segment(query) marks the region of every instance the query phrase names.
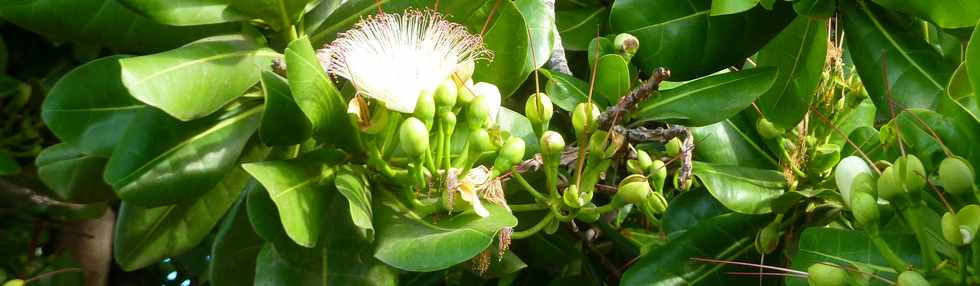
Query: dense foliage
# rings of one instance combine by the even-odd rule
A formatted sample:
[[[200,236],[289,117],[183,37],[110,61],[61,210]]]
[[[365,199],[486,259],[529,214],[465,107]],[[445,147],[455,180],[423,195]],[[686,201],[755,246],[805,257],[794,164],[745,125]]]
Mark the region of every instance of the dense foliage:
[[[0,282],[5,286],[32,285],[492,285],[762,285],[974,285],[980,282],[980,189],[974,167],[980,165],[980,1],[945,0],[411,0],[0,0],[0,255]]]

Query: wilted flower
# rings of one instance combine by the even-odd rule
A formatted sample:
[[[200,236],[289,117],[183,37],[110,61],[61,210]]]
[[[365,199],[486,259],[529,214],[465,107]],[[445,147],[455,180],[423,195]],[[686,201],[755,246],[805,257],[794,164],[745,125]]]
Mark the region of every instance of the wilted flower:
[[[427,10],[409,10],[401,14],[386,13],[368,17],[355,24],[353,28],[343,33],[327,47],[330,62],[327,68],[331,73],[349,79],[360,93],[383,102],[388,109],[406,113],[413,113],[420,93],[434,91],[440,83],[449,78],[461,63],[479,59],[487,59],[492,55],[484,46],[481,37],[468,32],[464,26],[445,20],[441,14]]]

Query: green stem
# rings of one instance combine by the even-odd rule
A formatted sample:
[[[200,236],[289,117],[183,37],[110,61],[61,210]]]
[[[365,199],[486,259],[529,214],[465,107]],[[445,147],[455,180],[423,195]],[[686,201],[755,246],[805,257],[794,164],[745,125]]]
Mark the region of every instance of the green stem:
[[[901,273],[909,268],[907,263],[893,251],[885,241],[877,234],[868,232],[871,241],[885,260],[897,273]]]
[[[526,238],[538,232],[545,226],[551,222],[555,217],[553,213],[548,213],[543,219],[536,224],[530,228],[525,230],[512,233],[511,238],[514,239],[521,239]]]
[[[933,269],[938,263],[940,259],[939,258],[935,251],[931,241],[923,225],[919,219],[919,217],[909,212],[915,208],[919,208],[918,204],[914,204],[900,210],[900,212],[913,232],[919,244],[922,257],[926,269]]]
[[[959,265],[960,279],[960,285],[967,285],[968,273],[968,268],[967,266],[969,262],[968,257],[969,259],[970,250],[968,247],[964,246],[959,248],[960,253],[958,261]]]
[[[974,272],[973,277],[975,281],[980,281],[980,242],[977,242],[977,240],[975,237],[974,240],[971,244],[972,255],[971,256]]]
[[[292,42],[296,40],[298,38],[295,26],[291,25],[288,27],[283,29],[282,34],[283,32],[282,36],[285,41],[287,45]]]
[[[534,203],[530,203],[532,204],[521,204],[511,205],[509,206],[512,212],[523,212],[534,211],[545,210],[549,209],[549,206],[544,204]]]
[[[512,177],[516,179],[521,186],[526,190],[534,197],[542,202],[548,202],[549,200],[526,181],[520,173],[516,172],[512,172]]]

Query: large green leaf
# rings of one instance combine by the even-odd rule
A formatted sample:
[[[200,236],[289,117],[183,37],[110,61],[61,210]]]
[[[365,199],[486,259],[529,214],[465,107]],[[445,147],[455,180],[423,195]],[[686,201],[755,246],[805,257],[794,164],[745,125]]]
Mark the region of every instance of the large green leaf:
[[[101,175],[107,161],[107,159],[84,154],[73,146],[63,143],[59,143],[43,150],[36,158],[37,174],[41,181],[52,190],[58,200],[80,203],[91,203],[109,200],[115,197],[111,187],[102,180]]]
[[[965,61],[966,71],[969,75],[969,79],[972,84],[974,92],[975,91],[980,88],[980,29],[974,28],[972,36],[965,53]],[[980,109],[980,100],[977,100],[977,109]],[[980,22],[978,22],[976,26],[980,27]]]
[[[347,30],[363,17],[374,14],[378,12],[378,5],[380,5],[385,12],[396,12],[411,7],[424,7],[429,0],[347,0],[333,11],[315,30],[308,31],[312,43],[317,46],[322,45],[334,40],[337,34]],[[451,4],[452,2],[447,1],[441,4]],[[483,2],[481,1],[471,1],[474,2]]]
[[[0,2],[0,18],[56,41],[69,41],[107,47],[134,52],[152,52],[170,49],[205,36],[234,31],[238,27],[233,25],[215,25],[188,27],[170,26],[156,23],[133,12],[113,0],[75,0],[71,1],[51,0],[18,0]]]
[[[123,270],[131,271],[157,263],[165,257],[176,256],[194,247],[209,234],[212,227],[216,225],[224,214],[234,203],[249,180],[249,175],[239,168],[236,168],[222,178],[221,182],[210,188],[198,199],[177,204],[151,208],[144,208],[124,201],[121,205],[114,233],[113,254],[115,260]],[[265,148],[253,148],[243,156],[243,160],[253,160],[265,156]]]
[[[956,70],[951,78],[946,90],[949,97],[952,102],[944,101],[940,103],[939,111],[944,114],[947,109],[954,108],[945,103],[955,103],[951,105],[959,105],[974,117],[980,118],[980,99],[969,79],[970,76],[967,70],[967,64],[963,62]]]
[[[494,204],[485,204],[490,213],[490,217],[482,218],[470,210],[456,214],[433,224],[418,217],[390,196],[381,198],[384,202],[376,206],[376,224],[378,228],[376,239],[375,257],[389,265],[406,271],[431,271],[442,270],[472,258],[487,248],[501,228],[517,226],[517,219],[504,208]]]
[[[943,28],[966,28],[975,26],[980,18],[980,2],[969,0],[872,0],[876,3],[888,9],[893,10],[928,20]]]
[[[320,230],[326,205],[326,192],[333,191],[333,181],[336,174],[336,165],[346,158],[346,154],[336,149],[323,149],[305,154],[298,158],[278,161],[268,161],[244,164],[243,167],[264,186],[275,203],[280,215],[281,222],[288,236],[298,244],[307,247],[315,246],[320,237]]]
[[[548,80],[545,90],[554,104],[563,110],[571,112],[577,104],[587,101],[588,95],[588,83],[575,77],[551,70],[539,69],[540,74],[545,76]],[[604,107],[610,105],[606,102],[604,97],[594,96],[593,102],[600,107]]]
[[[292,97],[288,83],[285,79],[271,71],[263,71],[261,82],[266,100],[265,110],[259,130],[259,134],[263,142],[270,146],[293,145],[302,143],[310,137],[312,132],[312,125]]]
[[[799,252],[792,257],[792,268],[801,271],[805,271],[814,263],[828,262],[850,267],[858,267],[863,271],[873,270],[875,274],[895,282],[896,275],[870,241],[866,234],[861,231],[819,227],[811,227],[803,230],[799,243]],[[921,265],[921,260],[918,244],[914,236],[908,234],[882,233],[882,238],[897,255],[913,265]],[[807,285],[806,279],[786,279],[787,285]],[[886,285],[875,279],[871,279],[871,285]]]
[[[257,235],[266,241],[272,243],[280,257],[295,267],[314,269],[319,269],[322,263],[319,254],[312,251],[308,248],[297,244],[292,240],[286,232],[281,222],[280,215],[275,203],[271,198],[268,192],[260,184],[256,183],[254,188],[247,189],[247,204],[249,220]]]
[[[839,133],[821,123],[818,128],[824,130],[824,134],[830,134],[830,142],[839,146],[844,146],[846,142],[841,134],[849,134],[854,130],[861,127],[874,127],[875,121],[876,107],[872,101],[868,98],[864,98],[842,110],[842,111],[835,113],[832,122],[840,132]]]
[[[114,189],[119,197],[130,204],[152,207],[193,200],[219,183],[228,172],[235,168],[235,164],[247,141],[258,125],[261,106],[239,108],[224,114],[218,114],[188,122],[181,122],[156,109],[148,109],[134,118],[117,145],[108,163],[103,177]]]
[[[785,188],[785,178],[778,171],[749,168],[741,166],[712,164],[695,161],[693,171],[695,176],[699,178],[707,190],[727,208],[739,213],[750,214],[764,214],[772,211],[771,206],[772,201],[783,193]]]
[[[892,160],[898,157],[897,148],[887,148],[881,144],[880,133],[872,127],[868,126],[862,126],[850,132],[849,139],[858,147],[856,148],[850,144],[838,145],[842,146],[841,157],[854,156],[860,156],[856,149],[859,149],[873,161],[884,160]]]
[[[716,199],[707,192],[692,191],[682,193],[671,200],[662,220],[664,231],[670,239],[674,239],[688,230],[695,227],[700,223],[713,217],[731,212]]]
[[[638,109],[632,116],[634,121],[662,120],[687,126],[703,126],[715,123],[728,118],[751,105],[758,97],[770,89],[777,77],[777,73],[774,68],[766,67],[710,76],[686,83],[678,87],[655,94],[640,104]]]
[[[586,7],[556,11],[556,23],[562,42],[564,49],[571,51],[584,51],[588,49],[588,45],[593,38],[601,34],[608,28],[609,8],[604,6],[593,6],[591,7]]]
[[[120,61],[123,82],[133,96],[146,104],[159,108],[178,119],[186,121],[209,115],[242,94],[259,80],[261,70],[269,68],[271,61],[281,55],[269,49],[261,47],[251,39],[238,35],[230,35],[203,39],[174,50],[145,56],[127,58]]]
[[[696,146],[694,150],[698,160],[706,162],[755,168],[775,168],[778,164],[777,160],[767,152],[762,140],[756,134],[752,125],[747,123],[743,116],[738,115],[723,121],[702,127],[691,128]]]
[[[247,19],[243,15],[229,8],[229,4],[233,0],[117,0],[121,4],[131,9],[135,12],[143,15],[159,23],[170,25],[184,26],[230,22]]]
[[[733,259],[752,249],[753,238],[757,230],[764,226],[766,216],[755,216],[733,213],[729,213],[710,218],[702,221],[665,245],[651,251],[644,255],[625,272],[620,285],[694,285],[702,283],[706,285],[729,285],[719,275],[714,275],[722,266],[692,260],[691,257],[710,258],[724,260]]]
[[[640,46],[634,61],[649,75],[656,67],[665,67],[671,70],[671,80],[688,80],[711,74],[726,67],[738,65],[764,45],[792,20],[793,14],[789,3],[781,1],[774,11],[768,11],[761,7],[757,7],[743,13],[721,16],[709,16],[711,0],[674,1],[620,0],[613,3],[610,19],[611,27],[614,32],[629,33],[640,39]]]
[[[314,269],[293,266],[286,261],[271,243],[266,243],[259,252],[254,270],[255,276],[255,286],[299,285],[321,285],[321,277],[319,272]]]
[[[877,107],[879,118],[887,118],[889,113],[889,103],[887,95],[890,93],[898,107],[935,109],[954,68],[932,47],[922,39],[921,26],[913,24],[909,19],[885,11],[876,5],[862,1],[842,1],[841,7],[849,51],[864,85]]]
[[[287,28],[291,25],[299,21],[308,4],[316,1],[310,0],[225,0],[229,2],[231,8],[246,15],[256,18],[261,19],[276,30]]]
[[[618,102],[620,98],[630,92],[631,84],[630,77],[631,79],[628,63],[623,56],[616,54],[608,54],[600,57],[596,68],[595,89],[598,94],[604,96],[608,102]]]
[[[352,148],[356,148],[354,140],[355,133],[346,112],[347,105],[345,100],[326,75],[307,37],[291,42],[285,51],[288,77],[291,92],[296,103],[313,125],[313,137],[321,143],[338,144]]]
[[[908,152],[916,155],[922,162],[926,169],[931,173],[937,170],[939,164],[946,156],[942,149],[943,145],[947,146],[953,154],[966,158],[974,166],[980,165],[980,149],[976,148],[976,142],[980,142],[980,125],[975,121],[971,122],[963,120],[958,120],[948,115],[921,109],[912,109],[901,113],[889,124],[894,126],[894,122],[898,122],[901,137],[905,143],[905,147]],[[942,144],[933,137],[933,131],[937,134]],[[892,131],[892,136],[899,136]]]
[[[760,0],[712,0],[711,3],[710,16],[716,16],[734,14],[744,12],[754,7],[759,4]]]
[[[476,82],[486,82],[494,84],[498,87],[502,96],[506,98],[518,89],[533,69],[527,67],[529,52],[528,28],[519,10],[512,1],[486,1],[486,6],[469,15],[456,14],[457,17],[471,17],[478,20],[479,26],[470,24],[471,31],[479,31],[480,27],[484,26],[483,20],[491,16],[487,8],[499,4],[488,27],[483,35],[485,46],[495,54],[493,62],[477,61],[476,69],[472,79]],[[550,57],[550,48],[548,53]],[[536,60],[541,61],[538,57]]]
[[[529,43],[526,73],[541,67],[548,62],[554,47],[555,13],[543,0],[515,0],[514,2],[525,21],[527,29],[530,33],[531,43]]]
[[[356,226],[362,229],[368,230],[368,234],[369,238],[373,238],[373,234],[374,228],[372,222],[373,217],[372,202],[372,195],[369,182],[365,176],[363,169],[349,166],[344,166],[339,170],[335,180],[336,189],[346,198],[350,211],[349,215]]]
[[[62,77],[51,89],[42,106],[42,117],[49,129],[61,140],[75,146],[85,153],[108,157],[130,123],[136,114],[145,109],[145,105],[131,97],[121,81],[118,60],[126,56],[113,56],[96,60],[76,68]]]
[[[217,232],[211,251],[212,258],[209,269],[210,284],[218,286],[252,285],[255,277],[255,272],[256,259],[264,242],[253,230],[248,217],[246,202],[246,192],[242,193],[221,224]],[[251,181],[246,189],[258,184],[254,181]]]
[[[763,48],[758,54],[758,66],[770,66],[777,67],[779,71],[776,81],[771,89],[757,99],[756,104],[767,118],[777,126],[787,130],[793,128],[803,119],[815,94],[816,89],[820,80],[826,58],[827,48],[827,21],[804,16],[800,16]]]

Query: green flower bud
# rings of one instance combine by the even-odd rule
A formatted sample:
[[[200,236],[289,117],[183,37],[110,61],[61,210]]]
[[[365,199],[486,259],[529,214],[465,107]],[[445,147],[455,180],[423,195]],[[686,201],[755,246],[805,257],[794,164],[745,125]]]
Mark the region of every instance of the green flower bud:
[[[474,87],[474,84],[471,78],[458,88],[457,96],[457,100],[463,104],[469,104],[476,96],[473,91]]]
[[[662,192],[651,192],[647,200],[650,204],[655,214],[664,214],[668,206],[668,204]]]
[[[451,79],[446,79],[438,86],[435,92],[434,98],[436,103],[439,108],[444,109],[451,109],[456,103],[457,98],[458,90],[456,83]]]
[[[647,171],[643,168],[642,168],[638,160],[635,160],[631,159],[626,161],[627,171],[631,174],[638,174],[643,175]]]
[[[828,173],[836,165],[840,158],[841,147],[839,145],[827,143],[829,144],[824,144],[817,147],[811,160],[807,163],[808,169],[811,173],[819,175]]]
[[[682,143],[680,139],[675,137],[668,141],[665,147],[666,147],[666,152],[669,157],[678,157],[681,151],[682,147]]]
[[[863,192],[868,193],[877,198],[877,192],[876,188],[877,184],[875,179],[872,174],[868,173],[861,173],[856,176],[852,179],[851,190],[852,195],[858,192]]]
[[[399,131],[399,144],[404,152],[411,158],[415,158],[420,156],[429,148],[429,137],[428,131],[424,123],[415,117],[408,117],[401,125]]]
[[[547,131],[542,134],[540,141],[542,155],[546,157],[559,156],[564,152],[565,142],[561,134],[554,131]]]
[[[417,118],[421,120],[426,124],[427,128],[431,128],[432,122],[435,116],[436,112],[436,107],[434,98],[432,92],[423,92],[419,97],[413,115]]]
[[[544,93],[536,93],[527,98],[525,105],[525,115],[533,125],[539,125],[550,121],[554,112],[554,107],[549,97]]]
[[[756,128],[760,135],[765,139],[771,139],[776,138],[783,135],[786,131],[785,129],[779,128],[774,125],[774,123],[765,118],[760,118],[756,124]]]
[[[633,174],[625,178],[620,182],[616,196],[620,196],[624,201],[636,205],[645,201],[652,192],[649,184],[646,178],[641,175]]]
[[[971,204],[963,207],[957,213],[957,221],[965,244],[970,244],[975,237],[978,231],[980,231],[980,205]]]
[[[948,157],[943,160],[940,165],[938,171],[939,179],[942,184],[944,189],[948,192],[957,195],[964,195],[969,193],[974,189],[975,174],[973,169],[968,162],[959,157]]]
[[[499,171],[503,171],[511,169],[515,165],[522,162],[525,151],[525,143],[521,138],[511,136],[501,148],[494,164],[494,168]]]
[[[466,115],[466,119],[471,129],[475,129],[480,128],[486,126],[489,117],[490,109],[488,102],[486,97],[480,96],[476,96],[469,105]]]
[[[440,114],[440,119],[444,125],[444,127],[447,133],[451,135],[454,131],[455,126],[457,122],[457,119],[456,114],[450,111],[446,111],[441,113]]]
[[[942,234],[945,240],[956,246],[960,246],[964,245],[964,239],[963,234],[961,231],[960,225],[955,214],[947,212],[942,216],[941,222],[941,226]]]
[[[666,166],[664,162],[660,160],[654,160],[651,165],[648,169],[650,173],[650,181],[655,190],[659,192],[664,192],[664,186],[667,176],[667,171]]]
[[[640,44],[638,39],[634,36],[630,34],[626,33],[621,33],[614,38],[614,45],[619,52],[624,53],[628,55],[634,55],[638,49]]]
[[[575,209],[580,208],[585,205],[584,201],[580,199],[579,193],[578,189],[576,185],[571,185],[567,187],[562,195],[564,204],[570,208]]]
[[[596,129],[597,121],[601,112],[595,104],[591,104],[591,109],[589,103],[579,103],[574,109],[572,117],[572,123],[577,136],[584,134],[583,131],[591,132]],[[586,124],[588,124],[588,130],[586,130]],[[592,114],[586,114],[590,112]]]
[[[491,151],[495,149],[489,134],[486,129],[479,128],[471,131],[468,138],[472,150],[480,152],[484,152]]]
[[[877,189],[879,197],[887,201],[891,201],[896,197],[904,193],[903,185],[901,180],[895,172],[896,168],[892,166],[885,168],[881,175],[877,181]]]
[[[876,229],[877,227],[880,216],[877,201],[872,194],[865,192],[856,192],[851,195],[851,210],[857,223],[861,226],[867,229],[868,228]]]
[[[26,281],[21,279],[11,279],[13,280],[9,280],[4,283],[3,286],[22,286],[26,284]]]
[[[902,180],[905,188],[907,192],[912,193],[919,192],[925,187],[926,181],[926,173],[920,160],[914,155],[909,154],[896,160],[895,165],[897,168],[897,174]]]
[[[649,170],[650,168],[653,164],[653,160],[647,152],[642,150],[636,150],[637,160],[639,164],[639,166],[645,170]]]
[[[757,251],[761,254],[769,254],[773,252],[778,246],[780,241],[779,230],[780,222],[779,220],[775,220],[759,231],[757,235],[755,240],[754,245]]]
[[[901,273],[898,277],[897,281],[896,286],[927,286],[932,285],[919,273],[914,271],[908,270]]]
[[[468,60],[458,64],[454,73],[456,78],[457,79],[462,82],[466,82],[470,80],[475,69],[475,62],[472,60]]]
[[[807,280],[810,286],[840,286],[849,285],[850,278],[846,270],[845,270],[833,263],[814,263],[807,269],[808,275]]]
[[[861,174],[871,174],[871,169],[860,157],[854,156],[850,156],[841,160],[838,164],[835,171],[835,177],[836,183],[845,204],[849,206],[852,194],[851,188],[855,177]]]

